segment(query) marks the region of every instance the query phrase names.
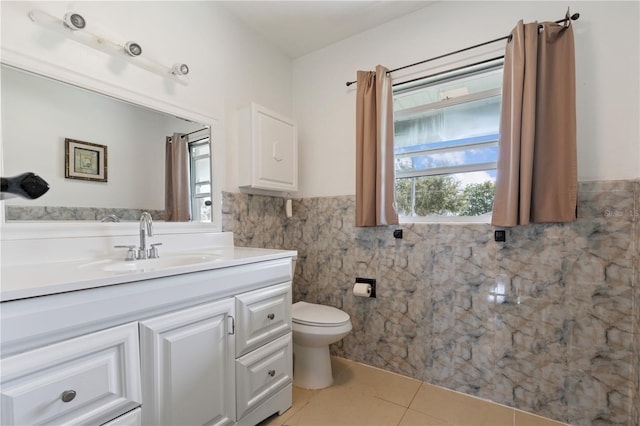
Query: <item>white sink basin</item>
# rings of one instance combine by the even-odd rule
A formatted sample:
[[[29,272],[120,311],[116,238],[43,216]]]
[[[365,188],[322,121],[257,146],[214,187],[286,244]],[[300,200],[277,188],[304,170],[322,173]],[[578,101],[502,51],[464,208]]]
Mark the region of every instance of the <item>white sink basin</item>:
[[[179,267],[188,266],[220,260],[219,256],[208,254],[181,254],[179,255],[168,255],[164,257],[153,259],[147,259],[131,261],[119,260],[103,260],[81,265],[80,268],[94,268],[109,272],[140,272]]]

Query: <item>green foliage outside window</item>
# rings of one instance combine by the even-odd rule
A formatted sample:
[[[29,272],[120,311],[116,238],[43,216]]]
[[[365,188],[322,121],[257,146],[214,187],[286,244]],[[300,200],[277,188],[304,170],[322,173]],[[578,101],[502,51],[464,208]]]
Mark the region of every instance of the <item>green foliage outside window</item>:
[[[396,202],[398,213],[403,216],[429,216],[434,215],[457,216],[477,216],[490,213],[492,209],[495,185],[490,180],[483,183],[465,185],[464,189],[455,177],[448,175],[430,176],[396,179]],[[412,199],[416,200],[412,210]],[[415,197],[412,197],[412,191],[415,191]]]

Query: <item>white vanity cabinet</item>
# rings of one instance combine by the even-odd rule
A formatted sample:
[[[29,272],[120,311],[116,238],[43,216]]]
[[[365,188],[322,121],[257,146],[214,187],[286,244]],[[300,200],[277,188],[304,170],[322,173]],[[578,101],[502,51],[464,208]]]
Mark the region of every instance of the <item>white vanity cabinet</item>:
[[[2,408],[1,421],[3,425],[64,424],[101,424],[125,413],[140,405],[141,397],[137,323],[131,323],[46,346],[2,359],[0,363],[2,374],[1,384]]]
[[[140,273],[131,275],[130,281],[83,289],[5,300],[0,307],[0,417],[2,425],[55,424],[83,424],[117,426],[158,425],[255,425],[272,414],[285,412],[292,404],[291,295],[291,259],[295,252],[239,248],[233,250],[234,257],[213,261],[211,269],[177,273],[175,269],[162,276],[154,271],[147,276]]]
[[[253,102],[249,107],[240,112],[240,127],[239,131],[240,143],[240,187],[254,189],[287,192],[294,192],[298,190],[298,153],[297,132],[295,124],[292,120]]]
[[[237,295],[232,298],[196,306],[149,319],[140,322],[140,335],[143,401],[142,425],[233,425],[236,419],[242,424],[252,425],[277,412],[282,413],[291,406],[292,362],[291,308],[292,300],[291,281]]]
[[[233,327],[234,302],[231,298],[193,307],[140,322],[140,338],[142,363],[143,405],[142,419],[144,425],[231,425],[235,421]]]

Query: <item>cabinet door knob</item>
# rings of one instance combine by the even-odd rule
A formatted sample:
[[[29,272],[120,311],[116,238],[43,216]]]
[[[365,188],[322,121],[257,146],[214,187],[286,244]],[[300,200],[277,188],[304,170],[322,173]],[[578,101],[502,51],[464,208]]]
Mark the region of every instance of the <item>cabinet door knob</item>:
[[[275,318],[275,314],[273,313],[269,313],[267,316],[267,317],[269,320],[273,320]]]
[[[276,371],[272,369],[273,370],[269,370],[268,373],[269,376],[274,377],[276,372]]]
[[[67,390],[62,393],[61,400],[66,403],[71,402],[76,396],[76,391],[72,390]]]

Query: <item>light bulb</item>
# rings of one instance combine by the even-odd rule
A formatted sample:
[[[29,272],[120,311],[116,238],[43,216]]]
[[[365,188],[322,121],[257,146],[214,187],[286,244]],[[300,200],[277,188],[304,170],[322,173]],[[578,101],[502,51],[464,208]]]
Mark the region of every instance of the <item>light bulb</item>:
[[[63,22],[66,27],[72,30],[77,30],[84,29],[86,25],[85,19],[79,14],[71,12],[68,12],[64,17]]]
[[[132,41],[130,41],[125,44],[124,49],[127,54],[134,57],[137,56],[141,55],[142,51],[142,50],[141,46],[137,43]]]
[[[186,64],[182,63],[183,64],[175,64],[170,72],[175,75],[187,75],[189,72],[189,68]]]

